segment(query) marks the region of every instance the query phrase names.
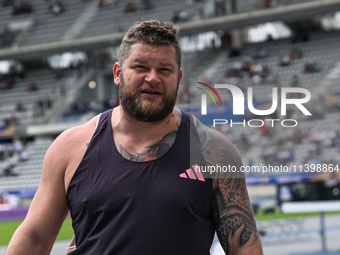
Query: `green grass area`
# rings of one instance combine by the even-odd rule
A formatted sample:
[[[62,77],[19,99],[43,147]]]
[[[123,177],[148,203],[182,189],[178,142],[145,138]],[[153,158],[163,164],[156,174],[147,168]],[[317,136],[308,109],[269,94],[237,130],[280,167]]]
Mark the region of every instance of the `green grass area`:
[[[317,216],[320,214],[316,212],[310,213],[282,213],[279,208],[276,208],[275,212],[271,213],[264,213],[262,209],[260,208],[256,215],[256,219],[257,221],[268,220],[284,219],[295,218],[308,217]],[[335,211],[337,212],[325,212],[325,215],[331,215],[340,214],[340,211]]]
[[[21,223],[23,221],[6,221],[4,222],[0,222],[0,245],[7,245],[9,242],[13,234],[16,229]]]
[[[13,234],[18,227],[22,222],[23,221],[2,221],[4,222],[0,222],[0,246],[8,244]],[[61,240],[70,239],[73,237],[73,232],[71,219],[70,218],[66,218],[58,235],[57,240]]]
[[[70,239],[72,238],[74,234],[72,226],[72,222],[70,218],[66,218],[61,228],[57,237],[57,240],[61,240]]]

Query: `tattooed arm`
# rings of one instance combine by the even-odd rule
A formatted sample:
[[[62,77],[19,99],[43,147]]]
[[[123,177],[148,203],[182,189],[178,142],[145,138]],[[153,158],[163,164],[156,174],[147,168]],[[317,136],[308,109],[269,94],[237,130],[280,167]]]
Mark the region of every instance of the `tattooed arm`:
[[[227,255],[240,254],[262,254],[262,249],[257,230],[254,216],[248,195],[245,181],[244,174],[238,171],[243,164],[238,153],[231,143],[227,139],[224,135],[203,125],[200,121],[196,120],[197,129],[201,142],[203,153],[208,166],[229,166],[234,168],[237,172],[216,172],[214,179],[214,193],[213,208],[215,227],[222,247]]]

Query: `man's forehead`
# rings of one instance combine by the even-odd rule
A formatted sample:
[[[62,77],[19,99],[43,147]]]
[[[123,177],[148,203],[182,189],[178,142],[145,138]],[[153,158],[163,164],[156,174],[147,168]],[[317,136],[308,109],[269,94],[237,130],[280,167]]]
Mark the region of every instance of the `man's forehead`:
[[[134,61],[137,60],[141,62],[143,61],[147,61],[153,59],[160,59],[164,58],[165,61],[169,63],[174,62],[176,62],[176,51],[174,47],[170,45],[162,45],[156,46],[138,43],[131,45],[131,48],[129,56],[130,61]]]
[[[131,61],[132,65],[133,63],[148,64],[149,62],[150,61],[146,58],[135,58],[131,59]],[[161,66],[169,66],[174,67],[175,64],[177,64],[173,61],[167,61],[169,59],[164,60],[166,61],[157,61],[158,62],[157,64]]]
[[[153,45],[154,44],[147,44],[138,42],[133,44],[132,43],[131,49],[138,48],[144,48],[157,49],[161,48],[159,49],[168,49],[172,48],[175,52],[175,47],[169,44],[169,45],[162,44],[158,45],[157,44]]]

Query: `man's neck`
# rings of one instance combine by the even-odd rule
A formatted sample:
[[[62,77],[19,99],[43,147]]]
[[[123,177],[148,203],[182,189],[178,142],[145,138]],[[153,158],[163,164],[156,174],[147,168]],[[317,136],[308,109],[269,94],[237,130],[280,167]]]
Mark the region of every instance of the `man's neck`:
[[[163,136],[170,131],[177,130],[181,121],[181,115],[180,111],[176,108],[164,119],[156,122],[145,122],[136,120],[126,115],[121,106],[119,106],[113,110],[112,117],[112,125],[113,131],[119,134],[119,135],[128,136],[138,142],[138,140],[150,140],[154,139],[159,136]]]
[[[114,109],[112,116],[112,122],[113,134],[116,146],[119,152],[126,158],[133,161],[143,161],[155,159],[165,154],[173,144],[176,138],[178,129],[181,122],[181,112],[176,108],[172,113],[162,121],[149,123],[135,120],[125,116],[121,106]]]

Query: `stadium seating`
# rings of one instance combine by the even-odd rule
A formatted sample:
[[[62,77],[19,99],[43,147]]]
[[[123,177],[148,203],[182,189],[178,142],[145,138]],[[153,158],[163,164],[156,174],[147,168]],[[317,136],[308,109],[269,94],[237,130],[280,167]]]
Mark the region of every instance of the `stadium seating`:
[[[21,46],[26,46],[65,40],[84,38],[124,31],[135,22],[142,19],[153,19],[172,20],[174,12],[179,10],[187,12],[189,20],[196,20],[202,18],[196,5],[191,5],[184,1],[175,0],[152,1],[152,10],[143,10],[142,1],[129,1],[135,4],[136,12],[124,13],[126,2],[117,0],[105,8],[99,8],[96,1],[64,1],[65,12],[55,16],[48,11],[48,2],[35,0],[31,1],[33,8],[33,13],[13,16],[11,7],[0,8],[0,28],[5,28],[8,24],[33,19],[33,26],[21,35],[17,43]],[[191,80],[200,81],[204,75],[211,81],[218,80],[222,82],[225,71],[234,67],[235,63],[244,61],[248,56],[253,57],[257,49],[262,48],[267,49],[268,57],[254,60],[255,64],[269,67],[272,78],[279,79],[281,86],[291,86],[293,76],[309,80],[302,85],[310,90],[317,86],[316,79],[322,78],[337,65],[340,60],[340,53],[338,49],[339,31],[318,31],[310,33],[308,42],[292,44],[290,39],[243,45],[240,56],[230,58],[228,48],[224,46],[218,49],[207,49],[201,54],[205,54],[204,60],[198,61],[193,71],[186,73],[186,80],[182,82],[182,87],[187,88]],[[67,83],[67,80],[57,80],[55,70],[40,68],[30,68],[25,71],[25,77],[17,80],[12,89],[0,91],[0,126],[3,119],[14,117],[19,120],[19,130],[23,131],[29,125],[39,121],[40,117],[36,115],[36,102],[43,100],[51,100],[52,105],[61,97],[56,94],[56,86],[60,83]],[[34,188],[38,186],[41,175],[41,168],[44,154],[54,138],[41,138],[38,134],[28,146],[29,160],[18,164],[20,175],[11,177],[0,177],[0,191],[17,189]],[[266,139],[259,129],[250,127],[242,128],[228,128],[222,127],[221,131],[234,143],[241,153],[245,164],[252,160],[254,164],[263,164],[261,157],[261,141]],[[309,119],[299,122],[299,127],[304,134],[311,132],[311,127],[321,130],[333,131],[332,127],[337,127],[340,116],[332,112],[333,107],[328,114],[324,114],[323,120]],[[295,160],[289,161],[297,164],[303,161],[309,150],[314,149],[315,143],[307,140],[294,145]],[[255,100],[269,100],[271,96],[271,88],[274,84],[272,79],[267,82],[259,84],[254,91]],[[290,50],[295,48],[302,49],[303,57],[295,60],[288,66],[279,66],[280,56],[289,54]],[[337,160],[337,147],[330,147],[324,149],[320,158],[324,160]],[[238,1],[238,12],[248,12],[255,8],[256,1]],[[310,74],[304,73],[305,64],[316,62],[321,66],[321,72]],[[273,129],[272,134],[282,140],[292,138],[292,133]],[[184,62],[196,61],[198,53],[187,53],[183,55]],[[36,83],[38,91],[26,92],[26,86],[31,83]],[[191,99],[199,101],[199,94],[194,89],[191,94]],[[332,93],[339,92],[336,83],[327,89]],[[213,14],[213,1],[202,1],[208,6]],[[16,105],[20,102],[26,110],[21,112],[16,110]],[[231,97],[227,95],[223,98],[223,102],[231,102]],[[71,31],[77,24],[81,29],[75,33]],[[78,82],[82,79],[71,76],[72,81]],[[227,13],[232,12],[229,1],[227,7]],[[86,20],[86,25],[78,25],[82,20]],[[294,0],[293,4],[307,1]],[[110,67],[112,62],[103,64]],[[188,105],[177,105],[182,108]]]
[[[0,190],[3,191],[33,189],[37,188],[40,182],[42,165],[43,159],[46,152],[53,140],[45,138],[39,138],[34,141],[27,144],[27,152],[29,155],[29,160],[24,162],[19,162],[17,167],[21,175],[17,176],[0,177]]]
[[[192,21],[207,18],[214,16],[214,5],[213,1],[203,0],[198,3],[194,3],[194,1],[165,0],[159,1],[152,1],[152,8],[145,11],[141,1],[137,0],[128,1],[135,4],[136,11],[129,13],[124,12],[127,3],[119,0],[113,1],[104,8],[97,7],[97,0],[79,1],[62,1],[65,11],[58,15],[52,15],[48,9],[48,2],[32,0],[30,2],[33,8],[33,12],[19,15],[12,15],[12,7],[6,7],[0,8],[0,29],[8,27],[11,24],[32,20],[33,25],[21,34],[17,42],[18,46],[26,46],[73,39],[78,38],[83,38],[113,33],[125,30],[138,20],[157,19],[168,21],[172,21],[174,13],[179,11],[186,12],[187,17],[187,21]],[[249,12],[254,9],[258,9],[254,0],[237,1],[237,13]],[[74,38],[68,34],[75,22],[86,22],[79,27],[81,30],[74,34]],[[227,14],[232,14],[230,1],[226,1],[226,10]],[[200,15],[198,6],[202,3],[205,14],[204,16]],[[298,0],[289,2],[292,4],[311,1],[315,0]],[[94,13],[87,20],[86,17],[90,11]],[[264,6],[259,7],[264,9]]]

